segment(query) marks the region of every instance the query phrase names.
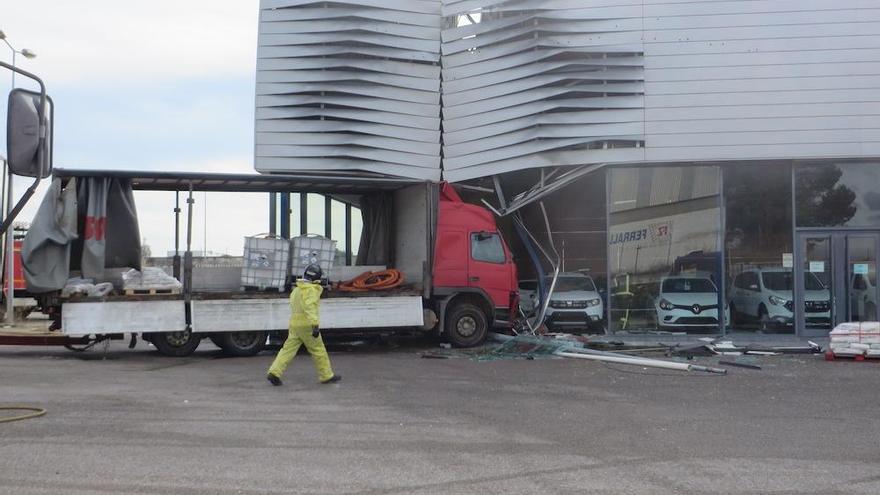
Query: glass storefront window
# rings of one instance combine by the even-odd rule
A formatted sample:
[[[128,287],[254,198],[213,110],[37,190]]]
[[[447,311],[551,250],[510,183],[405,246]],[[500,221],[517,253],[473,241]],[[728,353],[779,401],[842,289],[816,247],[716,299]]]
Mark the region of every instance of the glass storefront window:
[[[523,222],[545,249],[558,253],[560,261],[560,272],[545,320],[548,327],[556,331],[601,333],[606,329],[607,243],[606,186],[605,171],[597,171],[586,176],[543,199],[551,232],[549,239],[543,214],[539,206],[531,206],[521,210]],[[550,278],[541,281],[530,257],[512,226],[504,218],[499,223],[512,250],[518,267],[522,309],[527,314],[534,314],[540,286],[550,288]],[[517,177],[522,183],[507,184],[510,190],[519,191],[532,186],[540,177],[523,175]],[[542,256],[542,270],[546,275],[553,272]],[[551,237],[555,249],[549,250]]]
[[[796,211],[798,227],[856,227],[875,228],[880,222],[880,192],[876,189],[880,181],[880,163],[823,163],[795,165]]]
[[[612,331],[669,331],[718,332],[727,307],[720,299],[721,275],[720,259],[721,217],[719,182],[719,168],[715,166],[684,166],[676,167],[614,168],[609,175],[609,216],[608,251],[610,269],[609,286],[610,311],[609,324]]]
[[[787,163],[736,164],[724,167],[725,233],[725,256],[727,283],[727,295],[731,316],[729,330],[793,332],[793,294],[794,290],[791,203],[791,166]]]

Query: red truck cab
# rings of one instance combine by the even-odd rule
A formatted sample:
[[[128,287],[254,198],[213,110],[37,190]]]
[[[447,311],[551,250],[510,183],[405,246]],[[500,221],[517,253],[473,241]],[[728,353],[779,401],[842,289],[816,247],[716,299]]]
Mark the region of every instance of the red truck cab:
[[[510,251],[499,231],[492,213],[484,208],[463,202],[460,197],[449,184],[441,184],[433,272],[433,293],[440,301],[439,311],[442,329],[454,344],[464,347],[477,345],[485,339],[490,327],[509,325],[515,317],[518,304],[518,289],[517,270]]]

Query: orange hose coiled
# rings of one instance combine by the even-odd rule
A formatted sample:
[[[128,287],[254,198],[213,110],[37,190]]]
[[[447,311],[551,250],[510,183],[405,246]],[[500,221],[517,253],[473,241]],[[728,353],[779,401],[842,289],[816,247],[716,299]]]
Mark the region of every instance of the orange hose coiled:
[[[381,271],[364,273],[352,280],[340,283],[337,287],[339,291],[348,292],[364,292],[378,290],[387,290],[395,288],[403,284],[404,280],[404,274],[395,268]]]

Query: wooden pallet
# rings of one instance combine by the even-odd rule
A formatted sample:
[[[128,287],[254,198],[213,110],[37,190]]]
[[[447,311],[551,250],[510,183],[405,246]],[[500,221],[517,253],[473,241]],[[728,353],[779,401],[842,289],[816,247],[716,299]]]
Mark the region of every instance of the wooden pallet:
[[[825,361],[834,361],[839,359],[857,361],[880,360],[880,356],[850,355],[845,355],[835,354],[833,351],[829,350],[825,352]]]
[[[180,294],[181,290],[177,288],[161,289],[125,289],[123,294],[130,296],[145,296],[168,295],[175,295]]]

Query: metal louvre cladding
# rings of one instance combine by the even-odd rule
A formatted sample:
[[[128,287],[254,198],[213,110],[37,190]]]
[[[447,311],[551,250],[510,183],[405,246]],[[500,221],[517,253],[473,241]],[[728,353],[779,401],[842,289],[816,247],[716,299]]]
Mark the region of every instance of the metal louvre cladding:
[[[440,58],[441,0],[339,0],[332,2],[297,0],[261,0],[256,84],[255,169],[264,173],[304,170],[332,170],[368,172],[422,179],[439,179],[441,174],[440,151]]]
[[[538,166],[598,163],[612,157],[635,157],[644,140],[644,67],[641,5],[615,6],[613,2],[585,2],[581,0],[443,0],[442,62],[443,130],[443,177],[455,181]]]

